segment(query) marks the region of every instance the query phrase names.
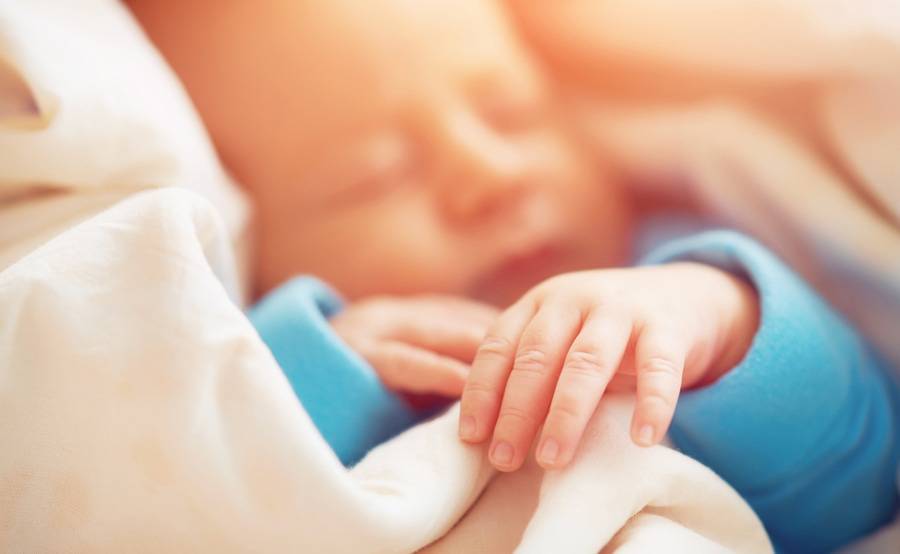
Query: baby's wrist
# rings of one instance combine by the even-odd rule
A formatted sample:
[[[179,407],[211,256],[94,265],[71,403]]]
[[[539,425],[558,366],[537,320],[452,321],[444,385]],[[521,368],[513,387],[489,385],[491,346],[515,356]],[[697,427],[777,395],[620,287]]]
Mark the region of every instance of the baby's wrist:
[[[693,386],[703,386],[713,383],[741,363],[751,346],[759,326],[760,318],[759,301],[756,289],[746,280],[728,272],[723,271],[727,284],[722,298],[724,313],[727,314],[722,323],[725,327],[719,346],[706,371]]]

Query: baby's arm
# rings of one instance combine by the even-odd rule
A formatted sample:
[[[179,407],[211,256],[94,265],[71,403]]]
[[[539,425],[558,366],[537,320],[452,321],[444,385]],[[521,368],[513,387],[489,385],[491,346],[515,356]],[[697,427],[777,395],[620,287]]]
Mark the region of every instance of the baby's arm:
[[[744,274],[754,283],[760,297],[761,315],[759,330],[744,360],[715,383],[683,394],[669,434],[678,448],[714,469],[744,496],[761,517],[777,546],[786,551],[830,551],[888,521],[897,508],[895,475],[900,448],[898,441],[898,394],[886,366],[847,323],[786,266],[759,245],[733,232],[711,232],[673,243],[652,254],[648,262],[699,261]]]

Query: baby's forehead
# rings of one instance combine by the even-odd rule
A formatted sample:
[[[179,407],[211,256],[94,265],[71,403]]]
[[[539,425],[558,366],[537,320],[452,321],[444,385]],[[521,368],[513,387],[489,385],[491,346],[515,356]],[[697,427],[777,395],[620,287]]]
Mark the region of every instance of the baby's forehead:
[[[370,66],[377,66],[381,75],[388,74],[387,67],[396,67],[398,74],[419,73],[463,69],[466,64],[499,57],[522,56],[524,52],[517,40],[505,11],[491,0],[368,0],[364,3],[353,0],[331,0],[316,5],[315,13],[300,14],[292,31],[297,33],[293,39],[303,47],[292,49],[308,62],[315,62],[316,58],[352,61],[360,77],[365,77]]]
[[[279,65],[284,73],[273,86],[285,88],[293,80],[288,92],[295,97],[296,116],[314,125],[327,112],[349,110],[341,125],[365,128],[379,123],[368,119],[372,115],[380,118],[424,102],[425,97],[463,97],[473,94],[534,94],[541,82],[528,55],[513,35],[504,13],[493,2],[481,0],[378,0],[362,2],[350,0],[330,0],[290,28],[290,47],[278,50],[269,49],[270,55],[286,57]]]

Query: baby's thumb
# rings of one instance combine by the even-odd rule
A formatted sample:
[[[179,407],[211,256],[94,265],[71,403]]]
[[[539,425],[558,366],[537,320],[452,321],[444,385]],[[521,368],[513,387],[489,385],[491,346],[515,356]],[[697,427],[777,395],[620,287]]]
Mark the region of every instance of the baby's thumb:
[[[454,359],[411,345],[396,341],[379,341],[361,352],[373,367],[385,385],[393,390],[416,393],[433,393],[456,398],[461,395],[468,372],[468,365]]]

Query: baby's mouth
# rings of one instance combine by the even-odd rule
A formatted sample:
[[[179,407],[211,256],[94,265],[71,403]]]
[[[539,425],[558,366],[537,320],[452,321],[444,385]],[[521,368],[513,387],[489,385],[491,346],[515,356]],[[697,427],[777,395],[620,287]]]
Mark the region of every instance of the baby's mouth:
[[[535,197],[529,202],[522,203],[520,211],[510,213],[507,220],[499,224],[505,242],[495,252],[493,263],[486,264],[485,270],[470,289],[475,297],[504,307],[515,301],[533,286],[564,269],[568,251],[565,231],[566,223],[547,198]]]
[[[525,276],[536,272],[543,268],[546,270],[555,266],[561,254],[561,248],[550,242],[546,242],[514,254],[502,262],[498,267],[497,273],[504,275],[520,275]]]

